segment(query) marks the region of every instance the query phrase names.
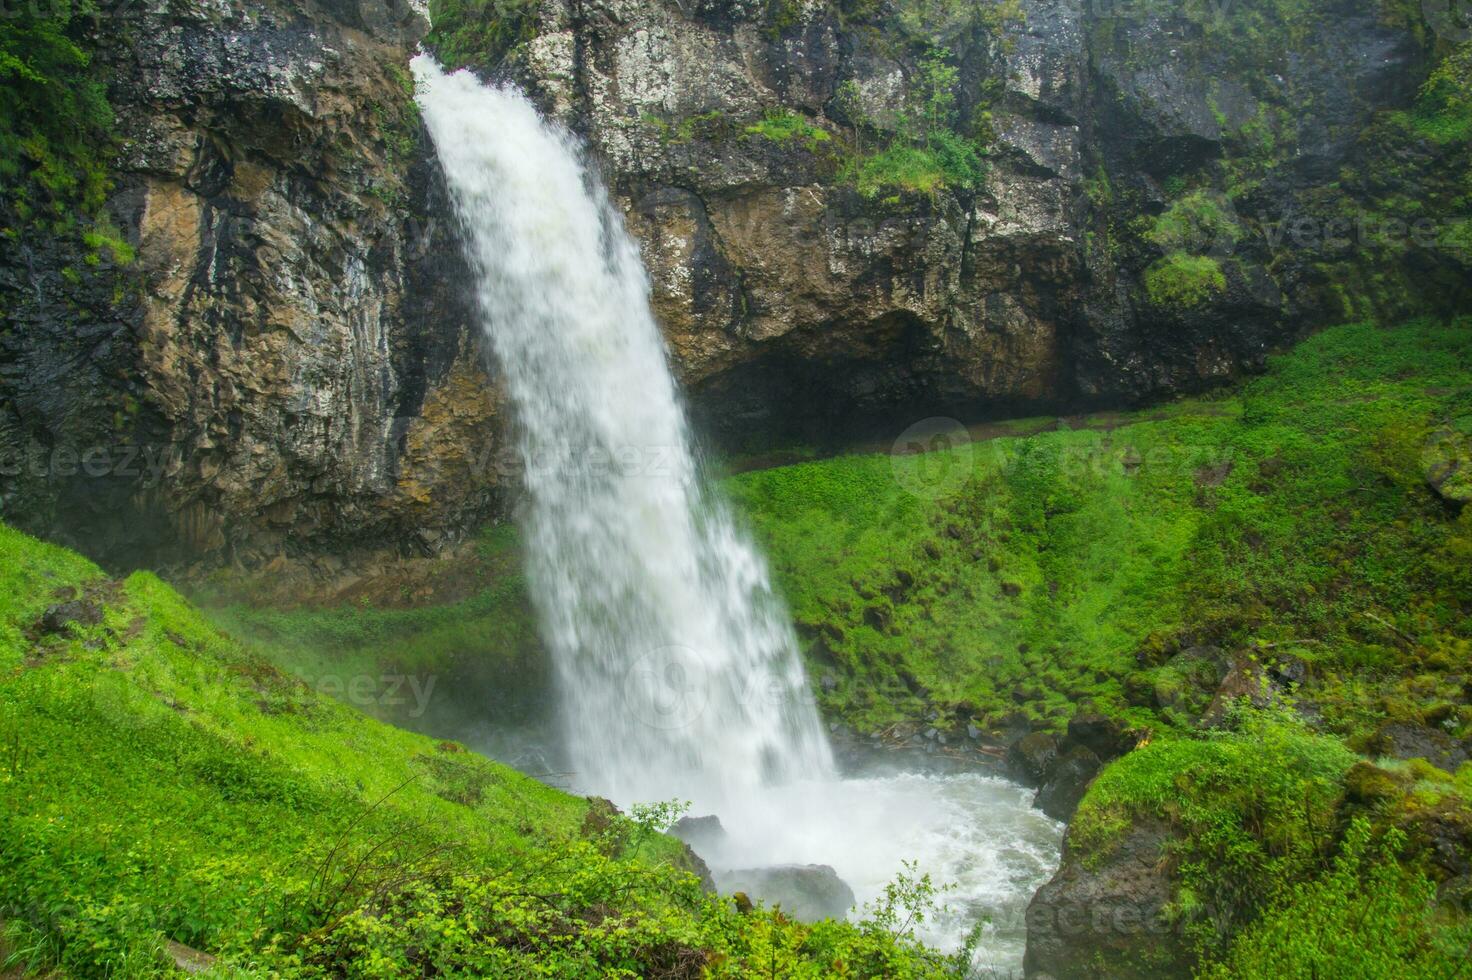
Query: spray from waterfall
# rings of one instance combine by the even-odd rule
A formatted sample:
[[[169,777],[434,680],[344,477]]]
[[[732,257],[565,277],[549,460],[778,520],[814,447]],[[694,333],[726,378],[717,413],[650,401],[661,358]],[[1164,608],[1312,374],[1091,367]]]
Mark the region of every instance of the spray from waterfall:
[[[721,502],[701,482],[686,420],[648,300],[649,286],[637,249],[570,133],[542,119],[521,93],[483,84],[467,73],[447,75],[426,55],[414,60],[418,98],[463,226],[481,314],[515,412],[527,495],[524,529],[533,597],[555,666],[569,751],[579,788],[624,802],[681,797],[712,807],[766,785],[829,776],[833,762],[809,693],[787,615],[772,590],[764,563]]]

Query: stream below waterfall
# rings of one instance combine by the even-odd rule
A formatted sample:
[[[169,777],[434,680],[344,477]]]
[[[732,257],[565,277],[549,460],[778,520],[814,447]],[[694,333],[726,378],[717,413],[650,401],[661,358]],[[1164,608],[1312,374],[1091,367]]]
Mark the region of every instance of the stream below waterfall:
[[[910,863],[943,890],[948,912],[922,925],[921,936],[943,948],[956,948],[976,923],[989,922],[977,966],[1003,976],[1021,969],[1026,902],[1057,865],[1061,827],[1030,806],[1031,793],[994,775],[896,770],[879,762],[853,770],[837,766],[809,690],[789,615],[771,585],[765,562],[719,494],[707,486],[649,298],[649,284],[637,249],[575,136],[543,118],[516,89],[485,85],[468,73],[446,74],[426,55],[414,60],[417,95],[459,217],[483,324],[514,414],[524,482],[518,517],[526,533],[528,576],[544,642],[554,663],[559,716],[558,745],[576,792],[607,797],[619,805],[675,799],[690,801],[692,816],[718,815],[725,837],[697,849],[720,881],[730,872],[784,865],[828,865],[852,889],[856,916]]]

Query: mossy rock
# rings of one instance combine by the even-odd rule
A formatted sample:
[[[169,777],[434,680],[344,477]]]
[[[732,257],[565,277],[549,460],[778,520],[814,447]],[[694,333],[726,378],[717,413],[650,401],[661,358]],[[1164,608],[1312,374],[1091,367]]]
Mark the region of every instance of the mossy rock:
[[[1411,780],[1407,775],[1381,768],[1369,762],[1361,761],[1353,765],[1345,775],[1345,795],[1348,800],[1367,806],[1393,803],[1403,797],[1411,785]]]
[[[1422,461],[1427,482],[1444,500],[1459,504],[1472,502],[1472,415],[1459,420],[1431,435],[1422,453]]]

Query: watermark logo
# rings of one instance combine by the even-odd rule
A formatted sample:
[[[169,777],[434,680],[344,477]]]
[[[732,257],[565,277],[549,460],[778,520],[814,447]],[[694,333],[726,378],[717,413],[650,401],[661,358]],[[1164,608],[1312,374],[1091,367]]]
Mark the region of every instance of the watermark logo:
[[[285,680],[263,685],[226,668],[201,665],[174,667],[156,675],[102,665],[88,681],[88,694],[95,709],[117,727],[142,728],[162,721],[169,710],[182,714],[212,714],[232,704],[252,704],[265,714],[312,710],[312,695],[336,700],[373,715],[412,719],[422,718],[430,708],[438,678],[435,674],[408,674],[388,672],[373,674],[323,674],[298,682]]]
[[[49,447],[30,445],[20,451],[0,456],[0,478],[28,477],[38,479],[109,478],[142,480],[155,485],[164,476],[181,466],[182,454],[178,446],[123,443],[84,446],[58,445]]]
[[[931,417],[910,425],[893,443],[890,454],[891,469],[895,479],[905,490],[917,496],[930,499],[943,496],[959,488],[971,474],[973,467],[973,448],[968,429],[957,420],[946,417]]]
[[[1304,214],[1291,214],[1277,220],[1261,222],[1263,240],[1274,250],[1286,247],[1298,249],[1343,252],[1358,247],[1401,250],[1411,247],[1449,253],[1462,257],[1472,257],[1472,240],[1464,220],[1441,220],[1429,217],[1406,218],[1366,211],[1327,217]]]
[[[668,646],[651,651],[638,659],[625,674],[622,685],[624,702],[631,715],[646,726],[661,730],[672,730],[688,726],[698,719],[707,708],[709,697],[707,672],[699,657],[693,650],[679,646]]]
[[[1455,43],[1459,43],[1472,39],[1472,0],[1422,0],[1421,6],[1423,14],[1428,24],[1435,33],[1445,40]]]

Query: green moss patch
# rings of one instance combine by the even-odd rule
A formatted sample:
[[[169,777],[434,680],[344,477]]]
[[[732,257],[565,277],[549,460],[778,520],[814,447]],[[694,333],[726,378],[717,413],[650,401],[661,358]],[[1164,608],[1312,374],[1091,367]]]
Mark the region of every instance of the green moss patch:
[[[1158,306],[1182,309],[1188,309],[1201,306],[1226,289],[1225,275],[1220,261],[1210,256],[1197,256],[1179,252],[1173,252],[1153,263],[1145,272],[1144,283],[1151,302]]]

